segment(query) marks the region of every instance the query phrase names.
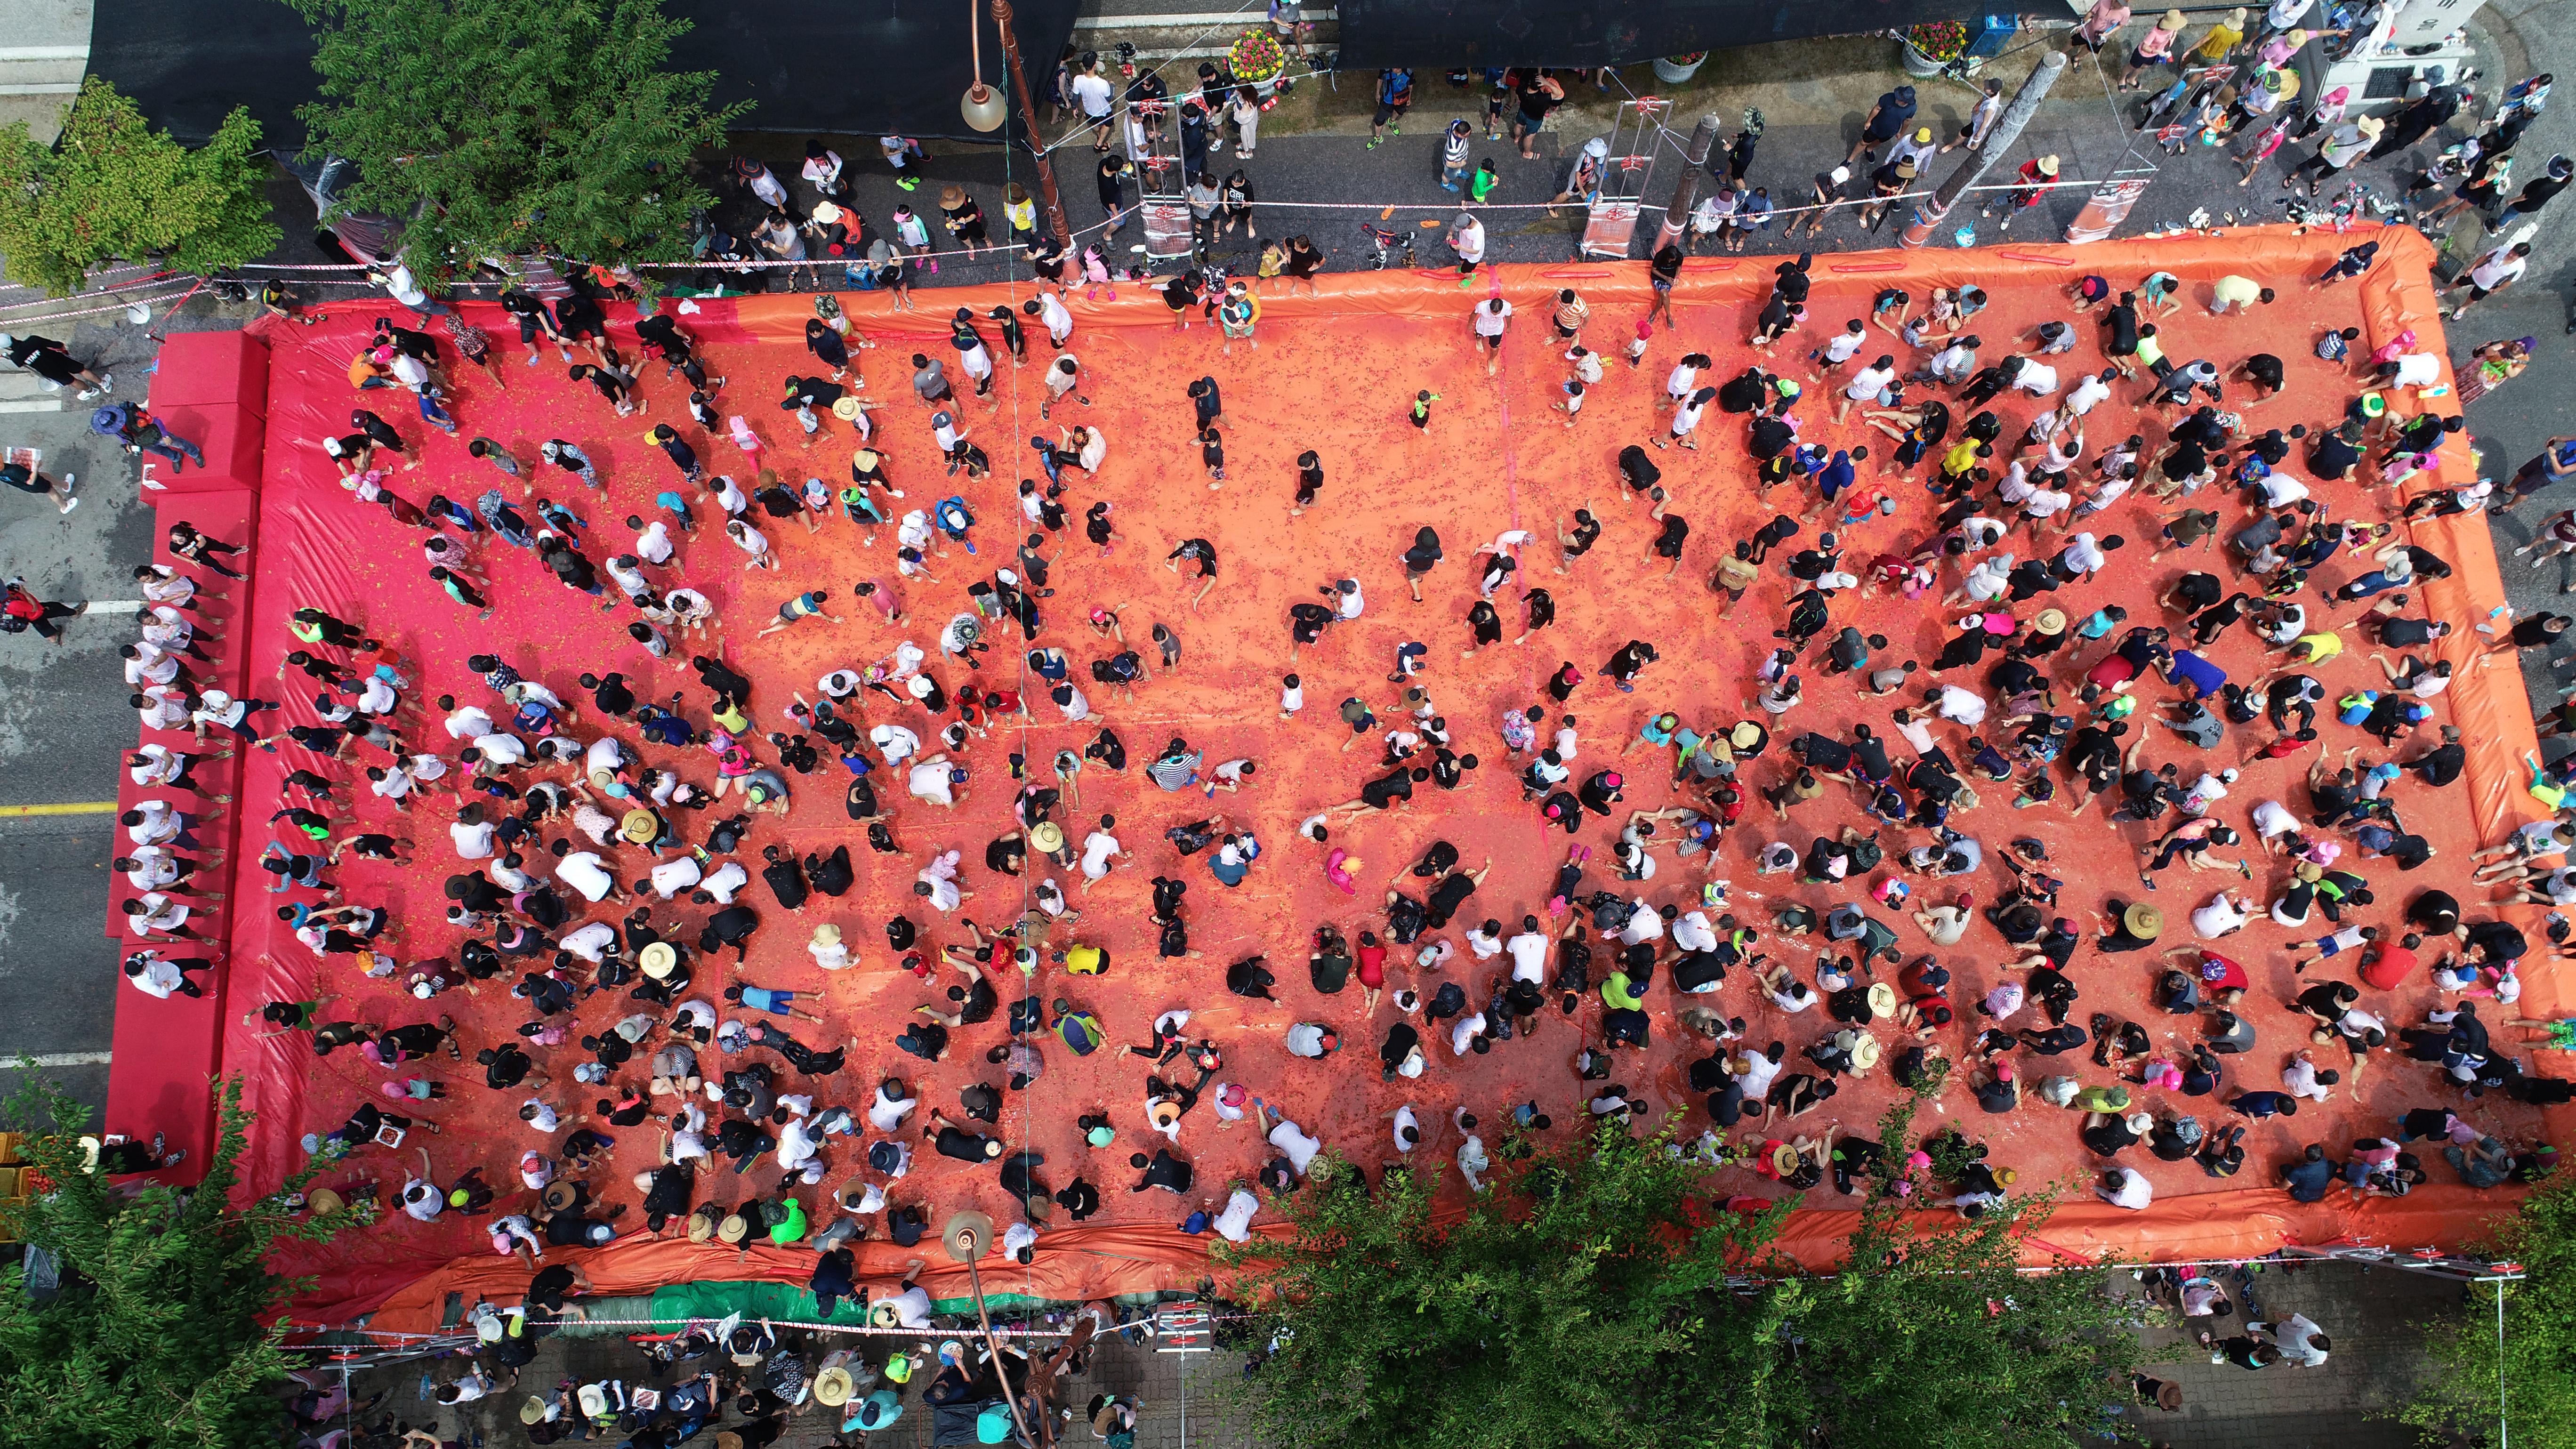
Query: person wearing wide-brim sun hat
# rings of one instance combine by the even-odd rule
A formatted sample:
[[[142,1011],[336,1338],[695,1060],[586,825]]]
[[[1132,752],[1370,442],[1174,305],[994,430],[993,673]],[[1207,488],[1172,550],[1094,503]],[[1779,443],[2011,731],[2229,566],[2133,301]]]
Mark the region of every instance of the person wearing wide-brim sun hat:
[[[939,200],[944,227],[970,255],[993,245],[987,237],[985,217],[980,207],[961,186],[952,184],[943,188]]]
[[[2244,39],[2249,10],[2239,5],[2205,33],[2189,56],[2194,63],[2213,64],[2223,61]]]
[[[2040,205],[2049,195],[2059,178],[2060,158],[2052,153],[2022,163],[2016,175],[2018,186],[2008,194],[2001,205],[2005,215],[1998,231],[2009,231],[2014,213]],[[1988,207],[1983,214],[1989,216],[1994,215],[1994,208]]]
[[[2121,90],[2135,90],[2144,71],[2177,65],[2176,45],[2187,22],[2182,10],[2169,8],[2131,48],[2130,61],[2116,86]]]
[[[817,925],[807,949],[820,970],[843,970],[853,964],[853,957],[843,940],[841,928],[837,924],[824,923]]]

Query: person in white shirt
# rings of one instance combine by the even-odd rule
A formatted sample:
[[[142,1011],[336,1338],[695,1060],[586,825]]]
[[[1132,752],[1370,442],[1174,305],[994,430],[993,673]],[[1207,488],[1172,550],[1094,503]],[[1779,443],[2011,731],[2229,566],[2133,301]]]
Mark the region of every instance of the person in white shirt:
[[[699,885],[702,878],[702,871],[693,856],[679,856],[656,864],[648,874],[648,882],[659,899],[672,900],[676,895]]]
[[[1299,1177],[1303,1178],[1323,1146],[1321,1140],[1305,1133],[1297,1123],[1282,1116],[1266,1133],[1268,1142],[1288,1158],[1293,1169]],[[1256,1118],[1267,1121],[1267,1111],[1256,1102]]]
[[[952,771],[944,752],[921,759],[910,768],[907,781],[908,792],[913,798],[953,808],[957,802],[953,789]]]
[[[2089,578],[2107,563],[2106,549],[2116,549],[2123,541],[2115,535],[2106,545],[2089,532],[2075,533],[2057,558],[2058,572],[2077,581]]]
[[[202,989],[189,982],[183,968],[157,951],[137,951],[126,959],[124,970],[127,979],[138,989],[153,997],[166,1000],[176,992],[193,996],[202,995]]]
[[[1990,602],[2005,595],[2010,589],[2009,576],[2016,562],[2015,556],[2008,552],[1996,552],[1982,559],[1965,574],[1959,587],[1944,604],[1953,604],[1964,601]]]
[[[2039,485],[2033,487],[2022,503],[2022,517],[2035,525],[2066,511],[2074,501],[2070,492]]]
[[[1540,923],[1535,915],[1524,915],[1522,930],[1503,943],[1513,959],[1512,975],[1515,980],[1543,985],[1545,978],[1545,965],[1551,949],[1550,938],[1539,929]]]
[[[2339,1074],[2331,1069],[2321,1070],[2314,1066],[2310,1051],[2301,1050],[2282,1071],[2282,1081],[2292,1095],[2323,1102],[2332,1099],[2331,1087],[2340,1080]]]
[[[1973,729],[1981,725],[1987,715],[1988,705],[1982,695],[1954,684],[1944,683],[1939,687],[1937,713],[1943,718]]]
[[[921,741],[916,733],[903,726],[887,723],[874,726],[869,733],[870,741],[877,747],[888,765],[898,765],[918,751]]]
[[[1694,451],[1700,449],[1693,435],[1707,405],[1715,396],[1715,388],[1703,387],[1694,392],[1675,410],[1669,436],[1672,441]],[[1667,446],[1666,438],[1650,439],[1659,450]]]
[[[1419,1120],[1409,1103],[1399,1107],[1391,1116],[1391,1135],[1396,1149],[1401,1153],[1409,1154],[1420,1141],[1421,1135]]]
[[[957,883],[957,867],[962,853],[953,849],[936,856],[917,874],[914,893],[927,899],[935,909],[944,914],[957,908],[961,901],[974,893],[962,889]]]
[[[830,923],[816,925],[808,950],[818,968],[825,970],[842,970],[854,963],[851,952],[844,942],[840,928]]]
[[[1085,878],[1084,890],[1110,872],[1112,857],[1122,861],[1129,858],[1116,837],[1108,832],[1114,824],[1114,817],[1103,816],[1100,828],[1090,833],[1085,840],[1080,865]]]
[[[1479,1175],[1491,1168],[1480,1137],[1470,1132],[1465,1137],[1456,1153],[1456,1161],[1462,1178],[1471,1192],[1480,1194],[1487,1190]]]
[[[1094,68],[1073,77],[1069,88],[1079,109],[1095,129],[1094,150],[1104,152],[1108,149],[1116,88],[1108,80],[1098,74],[1096,61]]]
[[[731,904],[737,892],[751,880],[748,871],[738,862],[728,858],[714,871],[706,874],[699,887],[704,890],[720,904]]]
[[[2095,1187],[2097,1196],[2114,1206],[2130,1210],[2144,1210],[2152,1203],[2153,1187],[2144,1175],[2133,1168],[2119,1167],[2104,1174]]]
[[[1662,940],[1665,934],[1665,920],[1663,915],[1641,897],[1634,897],[1631,902],[1632,910],[1626,922],[1618,933],[1618,938],[1623,945],[1634,945],[1649,941]]]
[[[192,713],[186,704],[163,686],[155,685],[131,697],[135,703],[143,730],[174,731],[190,725]]]
[[[505,732],[495,731],[478,737],[468,749],[492,764],[506,766],[524,762],[528,754],[527,745],[515,736]]]
[[[2204,939],[2217,939],[2242,928],[2250,917],[2228,892],[2222,891],[2211,901],[2191,912],[2194,933]]]
[[[2205,771],[2191,787],[2179,804],[2180,811],[2186,815],[2196,816],[2205,814],[2210,806],[2230,793],[2227,787],[2237,779],[2238,771],[2229,767],[2214,774]]]
[[[2453,284],[2444,296],[2465,290],[2469,296],[2446,314],[2453,319],[2463,315],[2470,305],[2511,285],[2525,275],[2533,248],[2529,242],[2510,242],[2491,249],[2477,258],[2462,278]],[[2422,385],[2409,382],[2400,371],[2399,385]]]
[[[2057,369],[2025,356],[2023,366],[2014,378],[2012,386],[2035,397],[2047,396],[2057,391],[2060,384]]]
[[[148,640],[125,646],[124,676],[128,685],[139,688],[145,685],[167,686],[178,678],[181,667],[176,657]]]
[[[1749,1047],[1734,1058],[1733,1063],[1746,1101],[1756,1101],[1765,1098],[1771,1085],[1780,1073],[1786,1046],[1776,1042],[1764,1051],[1755,1051]]]
[[[1515,310],[1508,301],[1498,296],[1477,305],[1472,314],[1471,323],[1474,335],[1481,341],[1488,358],[1488,375],[1493,375],[1498,367],[1499,350],[1509,320]]]
[[[776,1134],[779,1145],[776,1151],[777,1162],[784,1171],[801,1177],[808,1183],[821,1180],[822,1168],[816,1145],[803,1118],[791,1116],[785,1123],[777,1125]]]
[[[1476,1040],[1481,1037],[1489,1023],[1483,1012],[1478,1011],[1471,1014],[1463,1014],[1456,1020],[1451,1030],[1451,1043],[1453,1056],[1462,1057],[1468,1054]]]
[[[1701,366],[1712,365],[1706,354],[1693,353],[1685,356],[1668,375],[1663,406],[1679,408],[1696,391],[1698,371]]]
[[[588,850],[565,854],[556,867],[556,879],[574,888],[594,905],[606,899],[624,903],[625,895],[618,887],[615,878],[599,855]]]
[[[490,715],[477,706],[468,705],[455,709],[443,721],[446,731],[454,738],[461,741],[477,739],[491,732],[493,728],[493,721]]]
[[[2109,377],[2116,375],[2117,369],[2106,369],[2102,375],[2086,374],[2064,401],[2063,406],[2076,418],[2083,418],[2097,405],[2111,396],[2111,389],[2108,384]]]
[[[601,964],[618,939],[617,929],[607,921],[591,921],[563,936],[559,942],[563,949],[595,965]]]
[[[889,1077],[881,1081],[866,1113],[871,1126],[879,1132],[895,1133],[917,1105],[917,1098],[906,1094],[905,1084],[899,1079]]]
[[[1711,923],[1703,911],[1696,909],[1685,913],[1676,920],[1672,929],[1672,940],[1677,949],[1687,952],[1714,951],[1720,943]]]
[[[458,857],[463,860],[490,859],[494,852],[496,828],[484,819],[481,804],[477,803],[468,804],[448,829]]]
[[[2249,1322],[2245,1326],[2248,1333],[2267,1333],[2282,1353],[2283,1361],[2304,1368],[2320,1367],[2328,1360],[2331,1345],[2328,1337],[2317,1324],[2300,1314],[2293,1313],[2276,1325]]]
[[[1845,388],[1837,409],[1835,421],[1838,425],[1844,422],[1856,402],[1877,402],[1896,378],[1896,367],[1892,355],[1883,355],[1871,364],[1855,373]]]

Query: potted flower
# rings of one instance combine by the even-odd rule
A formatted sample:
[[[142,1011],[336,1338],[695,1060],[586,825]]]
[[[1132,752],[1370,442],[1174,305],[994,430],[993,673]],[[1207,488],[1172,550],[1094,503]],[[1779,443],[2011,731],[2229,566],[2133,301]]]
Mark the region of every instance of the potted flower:
[[[1968,34],[1964,25],[1954,21],[1938,21],[1913,25],[1901,34],[1901,63],[1908,74],[1923,78],[1934,76],[1966,50]]]
[[[1245,33],[1228,51],[1228,68],[1236,80],[1253,85],[1257,96],[1268,99],[1288,61],[1284,49],[1267,30],[1252,30]]]
[[[1679,84],[1689,80],[1704,63],[1710,52],[1700,51],[1655,58],[1652,62],[1652,68],[1657,80],[1665,84]]]

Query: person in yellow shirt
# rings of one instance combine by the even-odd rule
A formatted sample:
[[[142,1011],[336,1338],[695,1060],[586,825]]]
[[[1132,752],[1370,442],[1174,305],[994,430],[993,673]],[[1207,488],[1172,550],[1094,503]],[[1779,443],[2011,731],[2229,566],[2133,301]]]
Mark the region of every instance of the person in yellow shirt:
[[[2339,633],[2330,630],[2298,636],[2290,646],[2288,657],[2292,663],[2316,664],[2337,656],[2344,650],[2344,643]]]
[[[2191,60],[2198,64],[2214,64],[2222,62],[2245,38],[2244,27],[2248,19],[2245,7],[2238,7],[2208,31],[2191,53]]]

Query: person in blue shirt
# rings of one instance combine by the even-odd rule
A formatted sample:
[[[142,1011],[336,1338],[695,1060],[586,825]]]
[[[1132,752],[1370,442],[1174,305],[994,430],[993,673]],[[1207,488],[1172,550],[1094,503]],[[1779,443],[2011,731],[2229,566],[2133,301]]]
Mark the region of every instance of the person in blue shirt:
[[[1377,89],[1377,104],[1367,148],[1374,149],[1381,145],[1388,134],[1400,134],[1400,122],[1412,99],[1413,78],[1409,69],[1399,67],[1380,71]]]
[[[2310,1144],[2299,1160],[2281,1170],[2281,1180],[2295,1202],[2314,1203],[2322,1202],[2337,1177],[2334,1167],[2328,1160],[2321,1144]],[[2248,1093],[2244,1095],[2280,1095]]]

